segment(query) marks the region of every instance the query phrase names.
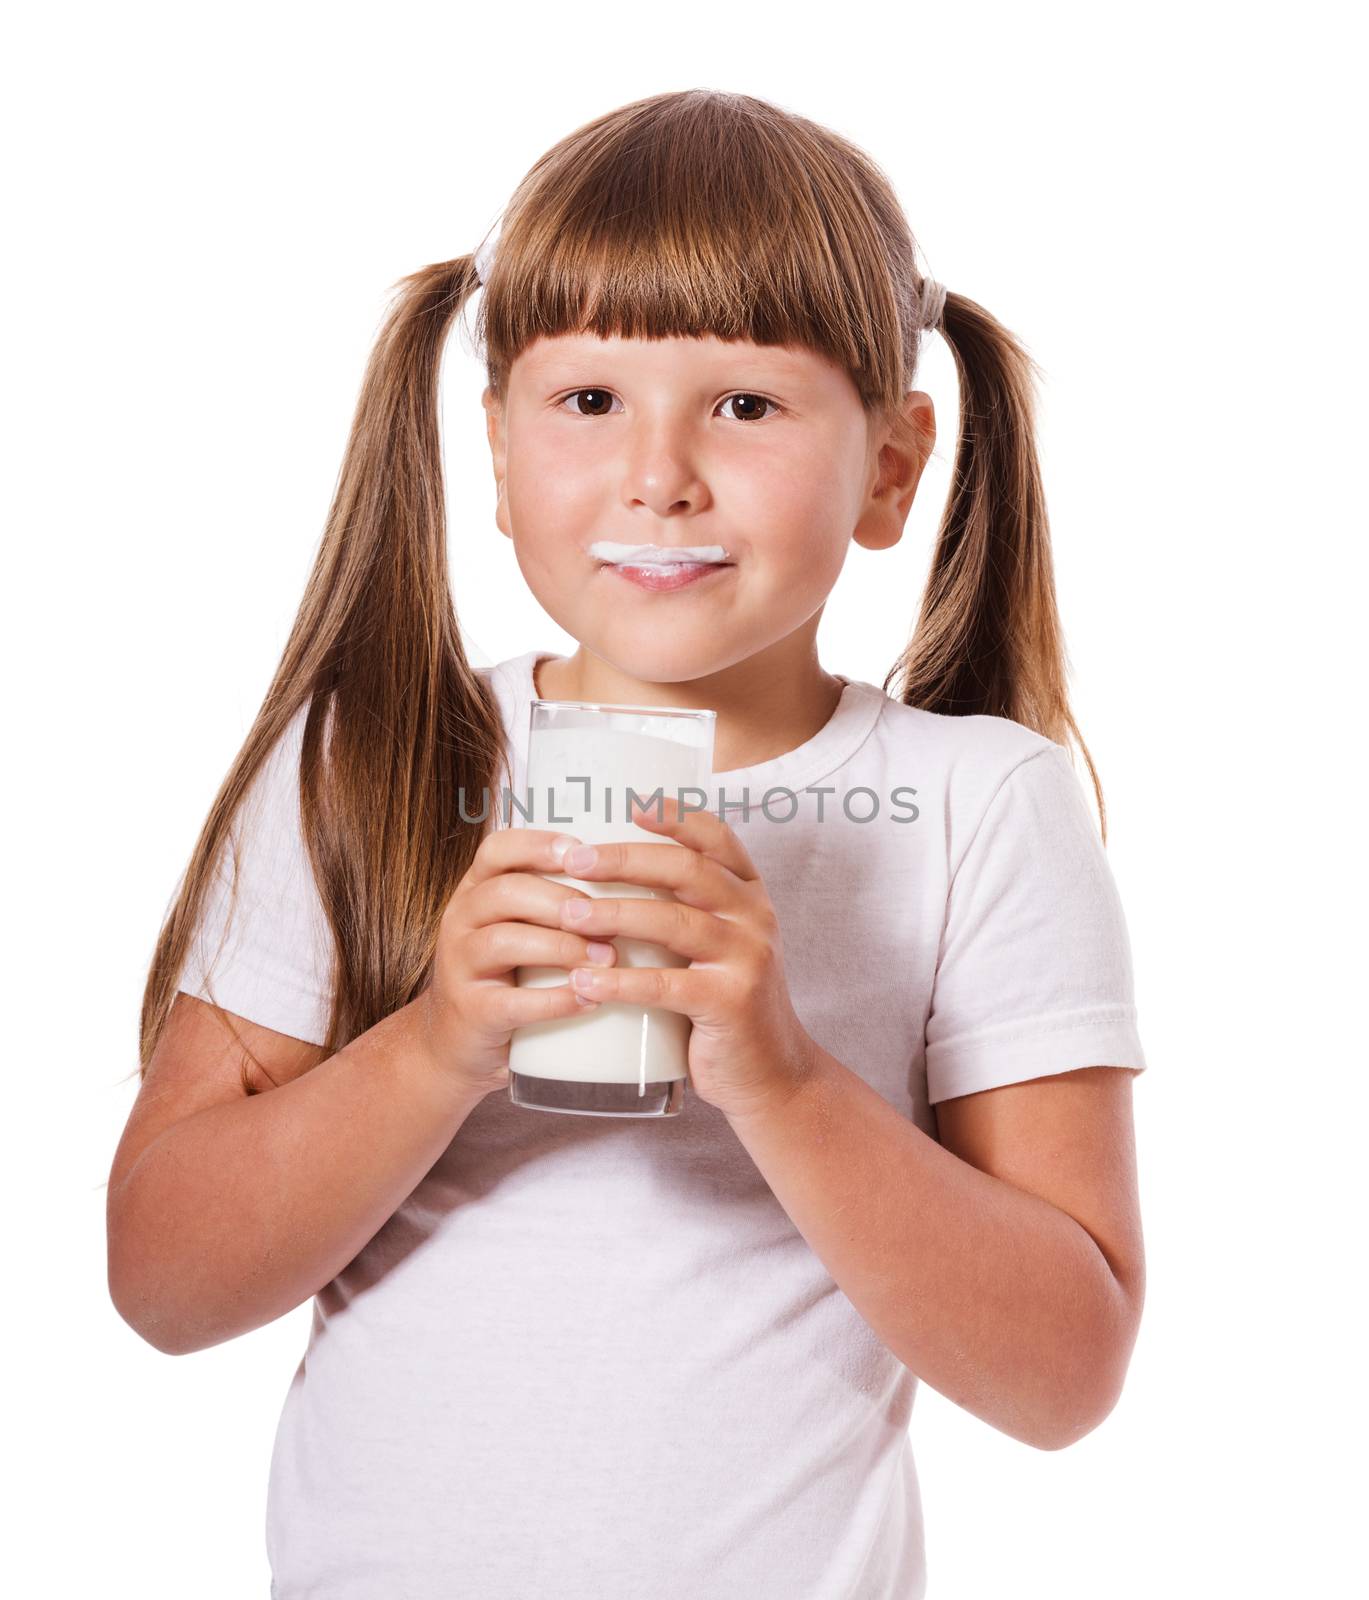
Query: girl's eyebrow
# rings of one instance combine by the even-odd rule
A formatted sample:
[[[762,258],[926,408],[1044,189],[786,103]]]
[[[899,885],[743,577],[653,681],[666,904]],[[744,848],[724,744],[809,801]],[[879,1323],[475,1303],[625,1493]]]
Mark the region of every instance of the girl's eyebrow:
[[[701,359],[722,374],[733,375],[740,366],[763,367],[770,375],[770,381],[798,384],[808,381],[810,376],[799,359],[783,350],[752,346],[711,352]],[[529,368],[539,381],[554,381],[565,369],[604,364],[603,371],[620,353],[603,346],[587,345],[531,352],[527,359]],[[707,370],[700,373],[700,382],[714,381]]]

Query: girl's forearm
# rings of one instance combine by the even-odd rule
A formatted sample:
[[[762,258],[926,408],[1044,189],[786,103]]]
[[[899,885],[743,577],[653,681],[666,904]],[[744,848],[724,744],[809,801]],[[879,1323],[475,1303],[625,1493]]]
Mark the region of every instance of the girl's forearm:
[[[169,1354],[201,1350],[268,1323],[307,1300],[355,1257],[421,1181],[483,1095],[472,1095],[428,1055],[417,1001],[395,1012],[299,1078],[274,1089],[196,1112],[163,1132],[142,1154],[107,1200],[110,1293],[120,1313],[147,1341]]]
[[[1097,1426],[1117,1400],[1137,1327],[1127,1296],[1091,1235],[1068,1213],[960,1159],[895,1110],[870,1085],[820,1048],[812,1071],[786,1101],[729,1122],[789,1216],[862,1317],[896,1357],[942,1394],[1007,1434],[1045,1450],[1065,1446]]]

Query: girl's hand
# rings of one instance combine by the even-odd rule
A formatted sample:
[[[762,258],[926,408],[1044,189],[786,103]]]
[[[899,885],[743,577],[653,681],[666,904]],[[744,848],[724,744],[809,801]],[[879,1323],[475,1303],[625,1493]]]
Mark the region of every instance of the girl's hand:
[[[587,1008],[570,984],[518,989],[513,968],[521,966],[571,967],[589,962],[616,963],[617,949],[578,932],[559,931],[561,902],[588,899],[581,891],[553,882],[541,874],[565,872],[556,841],[579,842],[550,830],[514,828],[489,831],[443,912],[430,985],[421,995],[435,1063],[484,1094],[509,1085],[509,1040],[515,1028],[547,1019],[584,1014]]]
[[[580,868],[570,858],[560,870],[581,879],[640,884],[671,891],[676,899],[569,897],[559,906],[561,925],[604,941],[616,934],[651,941],[691,960],[689,967],[575,968],[571,981],[592,999],[666,1008],[689,1016],[692,1024],[688,1050],[689,1077],[695,1092],[730,1116],[747,1114],[783,1100],[811,1070],[817,1046],[796,1017],[787,987],[778,921],[762,880],[734,831],[716,815],[700,811],[680,817],[677,801],[663,795],[658,819],[654,800],[650,809],[634,806],[631,821],[666,833],[680,845],[618,843],[596,846],[594,865]],[[586,911],[582,920],[571,919],[572,908]]]

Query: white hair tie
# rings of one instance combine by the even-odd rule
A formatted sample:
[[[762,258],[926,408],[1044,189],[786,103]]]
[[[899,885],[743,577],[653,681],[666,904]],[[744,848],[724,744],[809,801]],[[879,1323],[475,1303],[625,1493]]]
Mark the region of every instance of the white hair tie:
[[[490,266],[493,260],[495,244],[497,237],[497,229],[479,248],[474,255],[474,266],[478,280],[482,285],[486,282]]]
[[[944,286],[929,278],[924,278],[921,290],[919,329],[935,329],[940,323],[946,299],[947,292]]]

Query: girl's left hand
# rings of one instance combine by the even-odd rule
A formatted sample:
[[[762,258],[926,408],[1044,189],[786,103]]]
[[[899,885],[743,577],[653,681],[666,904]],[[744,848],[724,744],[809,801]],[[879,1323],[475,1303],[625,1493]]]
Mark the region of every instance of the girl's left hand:
[[[677,801],[665,795],[645,809],[634,805],[631,820],[642,827],[667,833],[677,845],[616,843],[596,846],[594,864],[583,869],[564,862],[563,871],[576,878],[640,884],[670,890],[676,901],[653,898],[570,898],[562,903],[562,926],[606,942],[616,935],[652,941],[690,960],[689,967],[574,968],[571,981],[587,998],[663,1008],[686,1014],[692,1021],[688,1050],[689,1077],[696,1094],[731,1117],[746,1115],[783,1101],[812,1070],[817,1045],[798,1021],[787,989],[778,920],[762,880],[733,829],[707,810],[680,817]],[[588,911],[582,921],[569,918],[570,910]]]

